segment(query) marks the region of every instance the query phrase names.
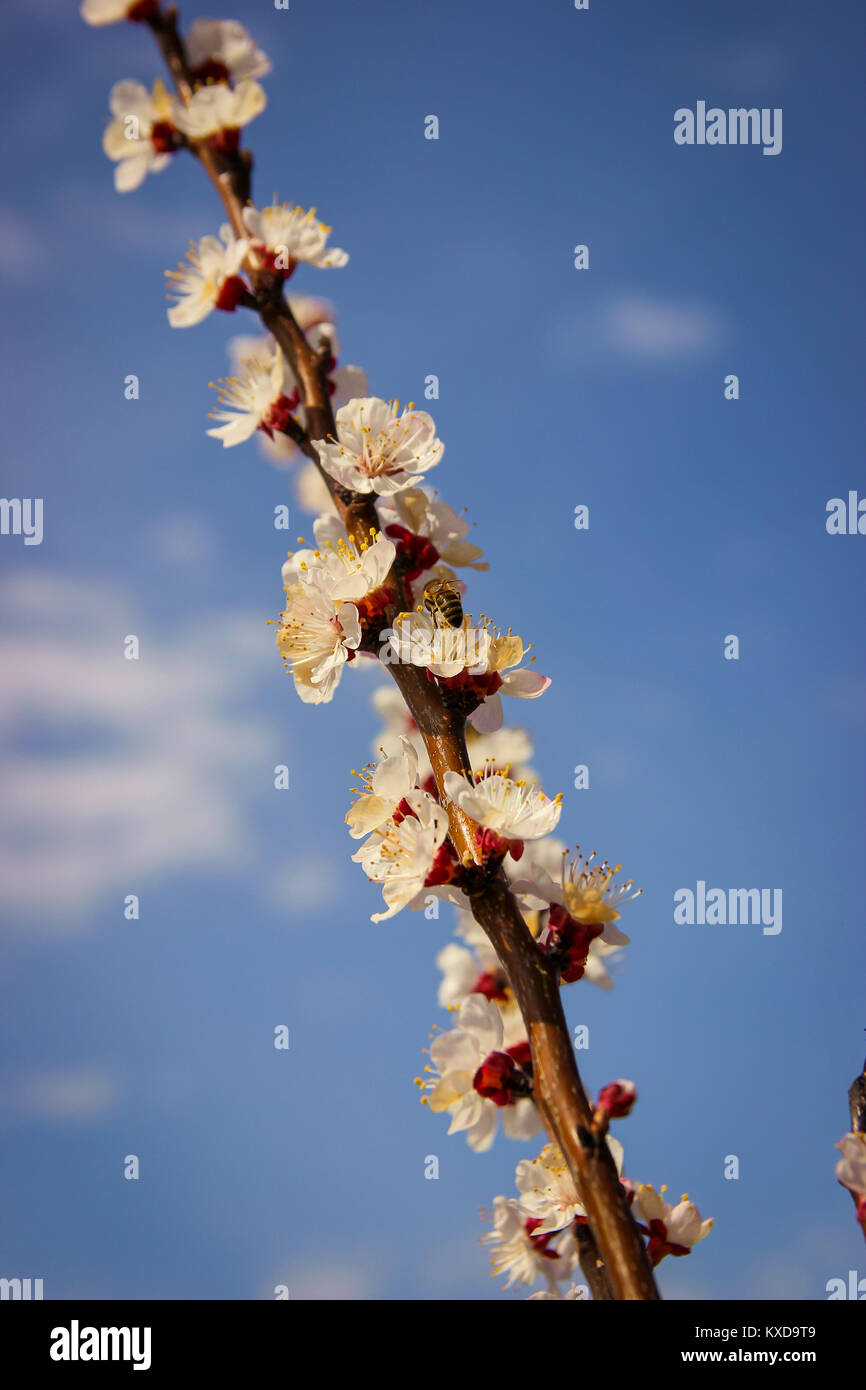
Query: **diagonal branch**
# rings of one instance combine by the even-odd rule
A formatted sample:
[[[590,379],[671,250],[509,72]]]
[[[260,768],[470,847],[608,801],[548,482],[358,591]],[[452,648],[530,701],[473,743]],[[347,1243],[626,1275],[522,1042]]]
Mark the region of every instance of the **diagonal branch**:
[[[650,1301],[659,1298],[645,1249],[606,1143],[591,1136],[592,1111],[581,1082],[563,1010],[555,971],[544,960],[503,877],[480,875],[467,886],[474,916],[486,932],[512,984],[526,1026],[532,1057],[536,1103],[552,1140],[560,1147],[587,1213],[590,1231],[582,1238],[581,1263],[595,1297]],[[465,740],[465,714],[450,707],[422,667],[387,665],[423,737],[442,804],[448,814],[451,841],[464,865],[479,864],[475,822],[444,794],[446,772],[464,773],[471,768]],[[250,251],[245,264],[253,285],[259,316],[284,353],[300,386],[306,418],[306,444],[300,444],[309,458],[317,453],[311,442],[335,435],[335,423],[327,379],[329,352],[316,351],[307,340],[283,294],[282,283]],[[214,186],[236,238],[247,238],[242,209],[248,198],[252,158],[246,151],[224,155],[203,141],[188,142]],[[173,8],[158,13],[148,21],[182,101],[188,104],[195,88]],[[370,496],[349,493],[323,472],[317,455],[315,461],[348,533],[358,546],[381,527]],[[386,625],[412,606],[412,597],[396,563],[386,582],[396,597],[383,616]]]

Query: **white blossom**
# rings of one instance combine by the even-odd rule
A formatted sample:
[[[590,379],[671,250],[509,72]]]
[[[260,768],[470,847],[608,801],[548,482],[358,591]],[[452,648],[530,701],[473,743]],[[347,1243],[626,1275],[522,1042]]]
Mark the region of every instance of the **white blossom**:
[[[403,527],[412,534],[428,540],[442,561],[449,566],[466,567],[481,571],[490,567],[481,560],[482,550],[465,539],[469,529],[468,522],[444,502],[430,498],[421,488],[408,488],[382,499],[377,507],[383,529],[389,525]]]
[[[437,1035],[429,1048],[434,1077],[427,1085],[430,1109],[437,1113],[447,1112],[451,1119],[448,1134],[465,1132],[469,1146],[476,1152],[483,1152],[489,1149],[494,1139],[498,1112],[502,1115],[504,1132],[511,1138],[528,1138],[537,1132],[540,1123],[534,1103],[526,1096],[509,1105],[500,1105],[476,1091],[474,1082],[479,1069],[494,1053],[500,1055],[506,1041],[502,1015],[496,1004],[477,994],[472,994],[460,1007],[455,1028]]]
[[[353,398],[338,410],[336,416],[336,440],[314,442],[324,469],[346,488],[361,493],[392,494],[418,482],[422,474],[438,463],[445,448],[436,435],[434,422],[428,414],[410,407],[398,413],[397,402],[387,402],[376,397]]]
[[[560,795],[551,801],[536,783],[511,780],[503,771],[490,768],[474,775],[473,780],[453,771],[446,772],[444,780],[444,793],[481,826],[495,831],[505,839],[521,841],[545,836],[554,829],[561,815],[562,804]]]
[[[233,311],[239,301],[238,295],[246,288],[238,274],[248,250],[247,241],[235,239],[230,227],[226,224],[220,229],[220,239],[207,235],[197,243],[191,242],[186,262],[180,262],[177,271],[166,272],[172,293],[178,301],[168,309],[168,318],[172,327],[185,327],[194,325],[203,320],[215,307]]]
[[[570,860],[565,852],[560,853],[559,877],[554,879],[550,853],[546,852],[543,859],[530,852],[521,864],[512,884],[513,889],[523,904],[531,908],[542,910],[554,904],[563,907],[574,920],[586,926],[602,927],[598,940],[611,949],[628,944],[630,939],[616,924],[621,916],[619,909],[625,902],[639,896],[641,890],[634,890],[632,881],[621,884],[614,881],[621,865],[610,866],[607,861],[594,865],[595,852],[588,856],[580,856],[579,846]]]
[[[294,680],[297,693],[305,703],[321,704],[331,700],[342,673],[343,666],[360,643],[362,634],[356,606],[350,603],[334,604],[317,588],[299,583],[291,585],[286,591],[286,604],[278,625],[277,645]]]
[[[648,1253],[654,1266],[666,1255],[683,1255],[689,1253],[692,1247],[706,1236],[714,1224],[712,1219],[702,1219],[698,1210],[685,1193],[676,1206],[672,1206],[650,1185],[638,1185],[633,1210],[636,1219],[645,1223],[649,1229],[650,1239]],[[608,1139],[609,1144],[615,1142]]]
[[[548,1143],[536,1160],[520,1160],[516,1170],[516,1184],[520,1193],[519,1206],[523,1214],[540,1222],[535,1231],[539,1235],[564,1229],[587,1214],[561,1151],[555,1143]],[[606,1142],[613,1156],[618,1174],[622,1171],[623,1153],[622,1146],[615,1138],[608,1136]]]
[[[344,266],[350,257],[344,250],[327,246],[327,239],[332,229],[316,219],[314,207],[308,211],[299,206],[274,204],[260,209],[248,204],[243,210],[244,221],[251,240],[256,248],[269,252],[274,268],[290,275],[298,262],[304,262],[318,268],[335,268]]]
[[[509,632],[492,637],[484,667],[485,673],[498,675],[500,682],[498,689],[487,696],[479,706],[469,717],[470,723],[480,732],[495,732],[502,726],[503,718],[502,696],[523,699],[536,699],[550,687],[551,679],[525,666],[521,666],[526,650],[520,637]]]
[[[351,859],[360,864],[369,878],[380,884],[387,910],[370,918],[377,922],[390,918],[406,906],[411,907],[424,888],[448,833],[448,817],[434,798],[424,791],[410,791],[405,799],[408,804],[408,813],[398,821],[393,817],[372,833]]]
[[[577,1264],[577,1246],[570,1234],[553,1238],[542,1236],[533,1238],[532,1222],[527,1220],[515,1201],[498,1195],[494,1201],[492,1230],[482,1236],[482,1242],[491,1248],[491,1272],[493,1277],[508,1275],[504,1287],[508,1289],[517,1283],[530,1285],[540,1278],[547,1280],[549,1292],[533,1297],[561,1298],[557,1290],[557,1281],[570,1278]]]
[[[271,435],[284,427],[298,402],[287,394],[290,378],[283,355],[279,347],[275,345],[269,357],[251,357],[243,363],[243,376],[232,377],[218,383],[220,407],[211,413],[212,418],[225,422],[207,431],[208,435],[221,440],[225,448],[248,441],[259,429]]]
[[[265,108],[267,99],[263,88],[253,79],[243,79],[234,89],[223,83],[216,83],[198,88],[192,95],[188,105],[177,107],[176,124],[191,141],[199,141],[220,136],[225,132],[237,133]]]
[[[290,296],[289,305],[294,317],[306,335],[312,349],[316,352],[325,336],[329,341],[333,361],[339,356],[340,347],[333,321],[334,307],[323,300],[308,296]],[[315,512],[335,509],[326,484],[314,462],[305,462],[295,479],[299,503],[304,510]],[[344,366],[331,366],[327,376],[332,405],[337,407],[355,396],[366,394],[368,377],[360,367],[348,364]],[[271,334],[237,334],[228,341],[227,348],[233,376],[241,374],[242,363],[251,357],[271,357],[276,343]],[[302,457],[296,443],[284,434],[276,433],[272,437],[260,432],[258,439],[262,452],[275,467],[288,469]],[[294,390],[301,396],[301,388],[291,369],[290,364],[286,363],[286,394],[291,396]]]
[[[438,992],[438,1002],[442,1008],[459,1007],[473,992],[478,992],[496,1000],[502,1011],[502,1005],[510,996],[506,978],[494,950],[486,936],[482,931],[483,941],[474,943],[471,949],[452,941],[443,947],[436,957],[436,963],[443,976]],[[521,1035],[525,1037],[525,1028],[521,1026]]]
[[[126,20],[145,21],[159,11],[159,0],[83,0],[80,11],[83,19],[92,26],[101,26]]]
[[[386,663],[408,664],[426,667],[434,676],[450,679],[463,673],[484,675],[491,639],[487,627],[474,625],[470,614],[465,614],[462,627],[440,626],[428,611],[398,614],[389,633],[383,633],[383,647],[380,658]]]
[[[359,839],[382,826],[391,818],[402,800],[412,791],[416,789],[418,761],[414,748],[405,738],[399,753],[382,759],[364,778],[366,790],[359,796],[345,818],[352,838]]]
[[[123,80],[113,86],[109,95],[109,107],[113,118],[103,134],[103,149],[108,158],[115,162],[114,181],[116,192],[131,192],[142,183],[147,174],[160,172],[169,163],[174,147],[173,133],[176,127],[176,104],[159,78],[150,92],[138,81]]]
[[[314,549],[305,548],[290,555],[283,567],[283,582],[296,578],[302,582],[318,587],[334,601],[362,601],[381,590],[394,562],[395,547],[392,541],[379,533],[373,535],[367,545],[356,546],[355,542],[340,534],[342,525],[337,518],[320,517],[315,524],[318,547]],[[382,593],[383,606],[388,594]]]
[[[271,65],[267,56],[257,45],[241,24],[235,21],[225,21],[200,18],[193,23],[187,33],[185,43],[189,65],[196,76],[203,70],[206,75],[221,80],[229,78],[234,82],[263,76],[270,71]]]

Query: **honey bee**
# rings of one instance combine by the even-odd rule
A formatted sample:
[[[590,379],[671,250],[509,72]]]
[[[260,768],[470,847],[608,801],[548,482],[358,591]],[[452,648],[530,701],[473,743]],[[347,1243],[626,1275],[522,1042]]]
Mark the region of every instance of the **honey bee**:
[[[462,627],[464,616],[460,594],[454,584],[445,579],[437,578],[428,582],[423,591],[423,605],[432,615],[437,626],[456,628]]]

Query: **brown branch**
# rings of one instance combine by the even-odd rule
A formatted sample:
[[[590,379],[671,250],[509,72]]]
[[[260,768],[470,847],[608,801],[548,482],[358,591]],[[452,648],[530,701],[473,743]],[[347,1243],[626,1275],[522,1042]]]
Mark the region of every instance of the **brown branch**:
[[[641,1236],[633,1219],[608,1146],[591,1136],[592,1111],[579,1075],[555,975],[538,948],[503,878],[489,883],[484,891],[470,898],[474,916],[486,932],[505,969],[526,1022],[533,1063],[535,1099],[548,1131],[561,1149],[584,1207],[615,1298],[622,1300],[651,1300],[659,1297]]]
[[[603,1262],[599,1256],[597,1247],[590,1226],[581,1222],[576,1222],[572,1229],[578,1252],[578,1260],[594,1301],[611,1301],[613,1296]]]
[[[505,880],[480,874],[470,893],[473,913],[486,932],[511,981],[526,1025],[532,1056],[536,1100],[548,1132],[561,1149],[586,1210],[590,1228],[580,1261],[596,1297],[651,1301],[659,1297],[641,1237],[632,1217],[607,1144],[591,1136],[592,1113],[578,1073],[555,974],[540,954]],[[424,739],[443,807],[448,811],[450,838],[464,866],[479,864],[474,822],[444,794],[444,776],[449,770],[464,774],[471,768],[465,741],[465,714],[449,706],[442,692],[422,668],[401,664],[388,666]],[[284,298],[281,280],[267,270],[252,251],[244,262],[255,290],[257,313],[288,359],[302,392],[308,444],[335,435],[335,423],[327,379],[330,351],[314,351]],[[245,150],[230,156],[214,150],[205,140],[188,144],[215,187],[236,238],[247,238],[242,209],[248,198],[252,158]],[[371,532],[380,530],[373,498],[348,492],[323,472],[314,448],[303,449],[316,462],[349,534],[356,544],[367,543]],[[189,103],[195,86],[172,7],[148,21],[182,100]],[[386,581],[396,598],[384,614],[387,625],[413,605],[407,585],[396,563]]]

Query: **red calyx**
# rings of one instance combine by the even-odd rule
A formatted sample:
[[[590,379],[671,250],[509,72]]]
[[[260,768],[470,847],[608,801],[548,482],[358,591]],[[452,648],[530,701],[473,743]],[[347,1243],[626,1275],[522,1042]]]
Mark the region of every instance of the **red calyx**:
[[[502,679],[497,672],[489,672],[473,675],[468,671],[462,671],[451,677],[434,677],[440,684],[449,688],[466,690],[476,695],[479,704],[489,696],[497,693],[502,685]]]
[[[276,277],[285,280],[290,278],[297,266],[297,261],[292,257],[288,256],[288,264],[277,264],[278,258],[281,262],[284,258],[283,251],[273,248],[266,247],[263,243],[258,242],[253,244],[253,248],[266,269]]]
[[[174,153],[178,146],[178,133],[175,127],[168,121],[157,121],[151,127],[150,139],[154,149],[159,153]]]
[[[394,812],[392,814],[392,818],[395,824],[399,824],[408,816],[418,819],[416,813],[410,805],[405,797],[402,798]]]
[[[450,841],[446,840],[436,852],[433,864],[425,879],[424,887],[438,886],[451,882],[455,875],[455,871],[460,867],[459,861]]]
[[[272,404],[267,413],[260,422],[258,427],[272,440],[275,432],[283,432],[289,420],[300,401],[299,391],[295,388],[289,397],[282,394]]]
[[[209,146],[217,152],[224,154],[232,154],[237,152],[240,140],[240,128],[224,128],[208,140]]]
[[[218,60],[211,57],[192,70],[191,75],[195,81],[200,83],[213,82],[223,82],[228,83],[230,79],[230,73],[228,68]]]
[[[649,1224],[650,1239],[647,1248],[647,1253],[654,1268],[662,1260],[667,1254],[678,1257],[690,1254],[690,1247],[668,1242],[665,1223],[659,1219],[652,1219]]]
[[[511,1046],[506,1049],[507,1055],[511,1057],[518,1066],[525,1070],[531,1070],[532,1066],[531,1052],[528,1040],[524,1040]]]
[[[248,294],[248,288],[245,282],[240,276],[232,275],[224,280],[215,302],[215,308],[228,312],[234,312],[239,304],[243,301]]]
[[[412,581],[425,571],[432,568],[439,560],[439,553],[428,538],[420,536],[397,524],[391,524],[384,529],[387,536],[396,541],[398,551],[401,555],[406,579]]]
[[[605,1109],[611,1118],[622,1118],[629,1114],[637,1097],[635,1091],[627,1090],[618,1083],[611,1083],[601,1089],[595,1107]]]
[[[565,908],[557,903],[550,906],[548,922],[550,932],[547,941],[539,948],[556,962],[562,983],[574,983],[583,976],[590,946],[593,940],[600,936],[603,930],[603,926],[581,924],[570,917]]]
[[[524,1228],[528,1237],[536,1252],[552,1259],[559,1259],[558,1252],[547,1248],[552,1238],[554,1233],[544,1233],[540,1235],[533,1234],[537,1227],[542,1224],[541,1218],[527,1218],[524,1223]]]
[[[473,1079],[473,1086],[476,1092],[499,1107],[504,1107],[514,1103],[512,1082],[518,1077],[517,1068],[512,1058],[506,1052],[493,1052],[488,1056],[477,1070]]]
[[[507,997],[504,980],[496,974],[486,971],[480,974],[471,988],[470,993],[478,993],[490,1000],[503,1000]]]
[[[393,596],[390,590],[385,586],[381,586],[360,600],[353,600],[358,610],[359,621],[362,626],[377,619],[392,600]]]
[[[513,856],[518,859],[523,851],[523,845],[521,841],[511,841],[503,837],[493,829],[478,826],[475,831],[475,841],[482,855],[485,860],[501,860],[509,851],[513,851],[513,846],[519,845],[519,853]]]

